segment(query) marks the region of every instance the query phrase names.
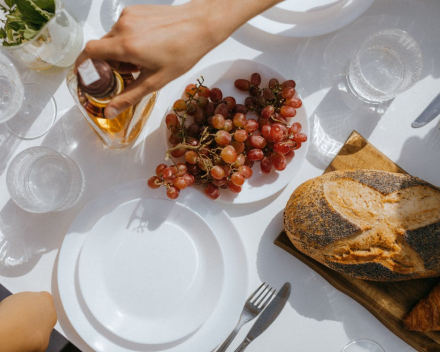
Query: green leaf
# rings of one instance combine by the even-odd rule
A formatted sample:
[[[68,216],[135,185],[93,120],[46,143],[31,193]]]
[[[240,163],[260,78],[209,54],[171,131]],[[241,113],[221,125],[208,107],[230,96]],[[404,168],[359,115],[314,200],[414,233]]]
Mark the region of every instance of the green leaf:
[[[20,29],[24,29],[25,26],[24,26],[23,22],[9,22],[8,24],[9,28],[10,28],[15,31],[19,31]]]
[[[15,5],[15,0],[5,0],[6,5],[10,8],[12,8],[13,5]]]
[[[27,28],[23,31],[23,35],[25,39],[29,40],[33,38],[37,33],[38,32],[34,30],[29,28]]]
[[[4,29],[5,28],[0,28],[0,39],[5,39],[7,37],[6,32]]]
[[[52,17],[55,12],[55,4],[54,0],[21,0],[16,4],[21,13],[25,21],[33,24],[42,25],[48,21]]]

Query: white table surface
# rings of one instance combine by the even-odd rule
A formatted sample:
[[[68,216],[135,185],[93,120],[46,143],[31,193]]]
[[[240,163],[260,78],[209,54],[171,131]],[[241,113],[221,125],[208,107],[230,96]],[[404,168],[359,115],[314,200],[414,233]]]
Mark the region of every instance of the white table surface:
[[[215,62],[240,58],[252,59],[273,67],[285,76],[295,79],[312,127],[317,122],[342,141],[355,129],[409,173],[440,186],[440,140],[439,119],[420,129],[411,128],[411,122],[440,91],[440,3],[436,0],[376,0],[370,9],[350,27],[324,36],[300,39],[269,35],[245,25],[199,62],[193,70],[198,70]],[[55,69],[44,73],[29,72],[25,80],[43,83],[54,93],[58,108],[57,123],[47,135],[32,141],[22,141],[9,134],[4,125],[0,125],[0,247],[14,243],[11,250],[16,257],[27,256],[28,261],[20,265],[0,268],[0,282],[14,293],[27,290],[47,290],[53,294],[59,318],[56,328],[83,351],[92,351],[77,334],[64,313],[57,286],[57,271],[58,253],[69,225],[83,206],[102,191],[122,182],[148,177],[154,173],[155,166],[162,161],[162,153],[144,153],[156,145],[163,146],[160,123],[175,88],[187,83],[184,76],[164,88],[150,120],[133,149],[120,152],[104,149],[74,104],[65,84],[66,70]],[[334,288],[316,273],[289,254],[272,243],[282,228],[282,213],[289,196],[299,184],[322,173],[329,161],[310,145],[308,155],[300,171],[281,192],[265,200],[247,205],[222,205],[235,224],[245,245],[250,270],[249,285],[250,292],[263,281],[279,287],[288,280],[292,285],[292,294],[285,309],[267,332],[258,338],[247,350],[256,352],[325,351],[339,351],[349,340],[364,337],[378,341],[389,352],[409,352],[415,350],[393,334],[359,304]],[[420,43],[424,56],[424,69],[420,81],[412,88],[384,106],[372,109],[348,97],[341,89],[338,73],[346,63],[345,53],[349,53],[353,43],[358,43],[365,29],[373,30],[384,26],[406,30]],[[11,159],[22,150],[35,145],[48,146],[71,156],[82,168],[86,177],[86,193],[74,208],[64,212],[45,214],[30,214],[17,207],[10,198],[6,188],[6,169]],[[64,0],[83,25],[86,39],[100,38],[110,27],[113,0]],[[236,347],[250,327],[249,323],[241,331],[231,347]]]

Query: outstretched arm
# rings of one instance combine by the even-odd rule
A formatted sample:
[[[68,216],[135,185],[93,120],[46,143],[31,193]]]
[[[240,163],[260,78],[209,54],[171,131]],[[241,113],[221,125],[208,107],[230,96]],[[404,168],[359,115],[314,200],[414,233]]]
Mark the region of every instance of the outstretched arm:
[[[47,348],[51,332],[57,321],[57,316],[52,297],[48,292],[22,292],[9,296],[0,302],[0,351],[5,352],[44,352]]]
[[[115,68],[123,72],[141,71],[139,78],[121,94],[113,99],[106,109],[104,114],[109,118],[113,118],[130,106],[135,104],[145,95],[160,88],[189,70],[206,54],[229,37],[234,31],[253,17],[283,0],[192,0],[191,2],[178,6],[150,5],[141,5],[131,6],[124,9],[119,19],[108,34],[99,40],[95,40],[88,42],[85,48],[76,61],[76,66],[88,58],[104,60],[112,63]]]

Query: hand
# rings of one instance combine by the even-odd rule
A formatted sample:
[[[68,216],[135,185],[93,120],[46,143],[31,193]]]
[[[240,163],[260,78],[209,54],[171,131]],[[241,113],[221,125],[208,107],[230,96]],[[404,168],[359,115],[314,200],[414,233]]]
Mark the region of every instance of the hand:
[[[0,302],[0,351],[5,352],[44,352],[47,348],[51,332],[57,321],[57,316],[52,297],[48,292],[22,292],[9,296]]]
[[[85,60],[89,58],[107,61],[116,69],[121,72],[140,72],[140,76],[118,96],[113,98],[105,110],[106,118],[113,118],[129,107],[141,100],[145,95],[161,88],[168,83],[186,72],[191,68],[207,53],[227,38],[235,30],[250,18],[263,11],[281,0],[250,0],[246,1],[226,0],[192,0],[191,2],[178,6],[154,5],[141,5],[131,6],[124,9],[119,19],[108,34],[101,39],[88,42],[85,48],[76,61],[75,68]]]
[[[88,58],[98,59],[107,61],[116,69],[121,72],[131,72],[140,71],[140,76],[121,94],[113,99],[106,109],[104,114],[111,119],[140,100],[147,94],[161,88],[166,84],[187,71],[204,55],[217,44],[205,29],[204,19],[198,17],[199,11],[193,11],[193,2],[181,6],[147,5],[140,5],[128,7],[124,9],[118,21],[107,35],[100,40],[89,41],[77,61],[77,65]]]

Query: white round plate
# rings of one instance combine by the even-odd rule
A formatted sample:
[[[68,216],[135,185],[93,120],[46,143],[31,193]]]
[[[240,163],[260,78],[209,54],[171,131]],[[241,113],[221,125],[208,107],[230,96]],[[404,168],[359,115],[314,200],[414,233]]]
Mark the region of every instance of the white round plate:
[[[74,220],[67,233],[59,253],[57,277],[61,302],[70,322],[80,336],[95,352],[129,352],[133,351],[164,352],[211,351],[223,341],[237,322],[248,292],[248,270],[246,256],[240,236],[228,215],[215,203],[199,192],[189,189],[180,195],[176,202],[196,212],[209,224],[216,237],[223,255],[224,271],[224,282],[217,305],[212,313],[201,327],[191,334],[177,341],[158,345],[136,343],[117,336],[102,325],[89,310],[85,302],[79,285],[78,260],[82,247],[88,236],[98,221],[122,204],[138,199],[152,198],[157,199],[166,199],[166,195],[162,192],[148,188],[146,180],[139,180],[117,186],[106,191],[87,204]],[[121,222],[130,220],[119,218]]]
[[[287,11],[283,8],[274,7],[248,21],[251,26],[267,33],[289,37],[311,37],[330,33],[339,29],[349,24],[360,16],[373,4],[374,0],[342,0],[313,11],[303,12],[299,12]],[[299,6],[299,10],[305,9]]]
[[[310,0],[306,1],[300,0],[285,0],[275,5],[275,7],[288,11],[297,12],[301,12],[303,13],[313,11],[319,11],[335,5],[335,4],[345,0]]]
[[[229,96],[233,96],[239,104],[243,104],[248,94],[235,88],[234,81],[240,78],[249,79],[252,74],[256,72],[260,73],[262,80],[260,87],[267,87],[268,83],[271,78],[276,78],[281,82],[287,79],[295,79],[295,77],[285,78],[277,71],[263,64],[250,60],[240,59],[238,60],[220,62],[206,67],[196,72],[190,74],[187,81],[181,89],[176,91],[176,96],[171,99],[170,104],[180,98],[187,84],[192,83],[197,83],[197,79],[203,76],[205,85],[209,88],[217,87],[221,89],[223,93],[223,97]],[[304,161],[307,152],[308,142],[304,142],[299,149],[295,150],[295,157],[289,161],[285,170],[279,172],[272,168],[271,174],[262,174],[259,162],[255,162],[253,168],[253,174],[251,178],[246,180],[242,187],[242,191],[238,194],[232,192],[228,189],[221,189],[220,196],[216,201],[238,204],[243,204],[255,202],[267,198],[283,189],[293,178],[299,170]],[[304,105],[297,110],[296,116],[291,119],[290,123],[296,122],[300,122],[302,126],[302,132],[309,136],[309,126],[308,119]],[[165,122],[163,122],[164,140],[168,147],[170,147],[168,141],[169,132],[166,127]],[[254,114],[248,113],[248,119],[257,117]],[[201,187],[195,185],[191,186],[201,190]],[[185,193],[186,189],[181,191],[181,194]]]
[[[151,344],[163,344],[181,339],[199,328],[212,313],[219,299],[223,282],[223,258],[219,244],[213,231],[200,215],[180,203],[162,199],[142,198],[123,203],[103,216],[89,232],[81,251],[78,268],[80,288],[88,308],[98,321],[117,336],[136,343]]]

